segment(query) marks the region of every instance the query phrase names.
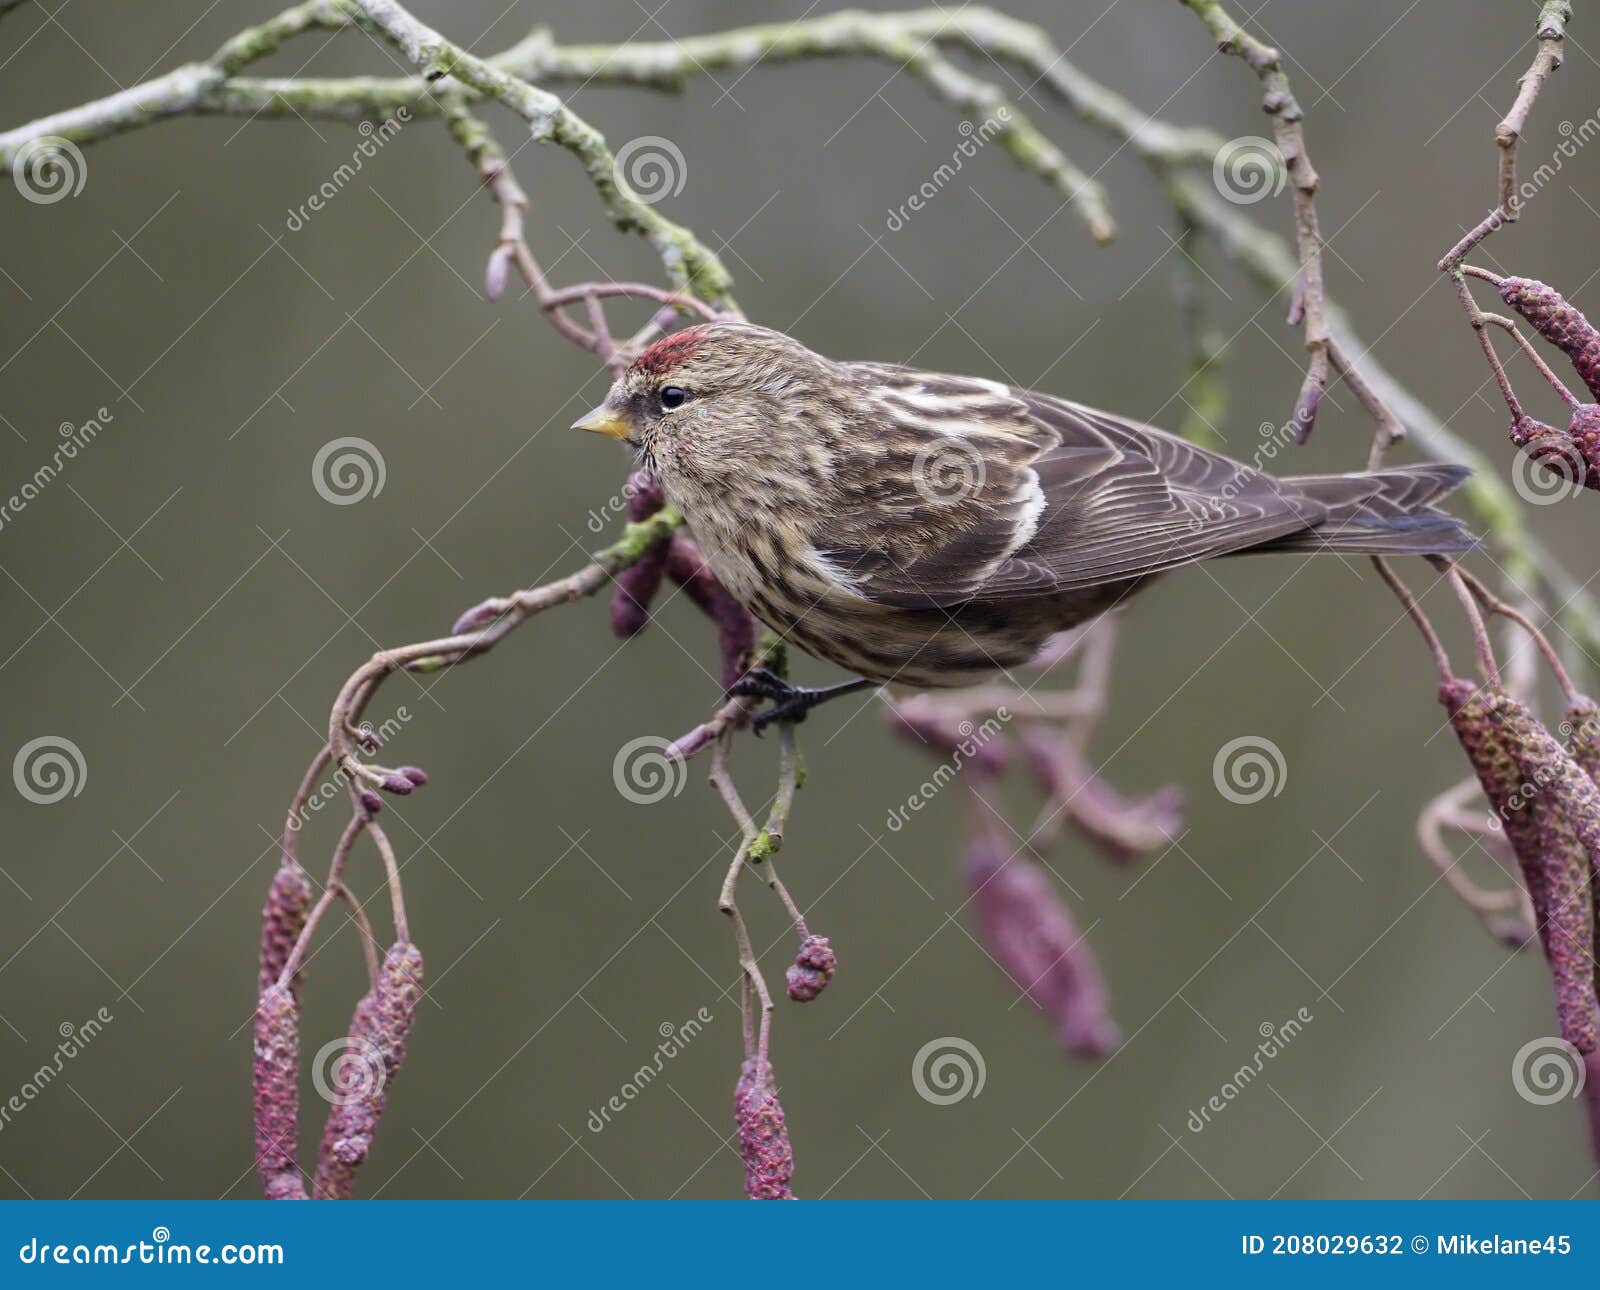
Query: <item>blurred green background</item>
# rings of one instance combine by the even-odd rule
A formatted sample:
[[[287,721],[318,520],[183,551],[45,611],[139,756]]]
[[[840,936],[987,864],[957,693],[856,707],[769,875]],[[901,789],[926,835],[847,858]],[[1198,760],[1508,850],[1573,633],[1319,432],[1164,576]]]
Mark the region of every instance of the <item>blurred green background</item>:
[[[283,810],[340,684],[375,648],[438,634],[470,603],[574,568],[627,464],[614,448],[564,429],[606,386],[595,362],[560,342],[525,301],[484,302],[478,288],[497,217],[438,124],[411,124],[297,232],[285,222],[360,141],[351,128],[322,122],[181,119],[92,146],[83,193],[49,206],[0,195],[0,493],[20,486],[54,450],[60,425],[112,412],[106,431],[0,533],[0,755],[53,735],[82,749],[82,791],[50,806],[0,792],[0,1102],[54,1056],[61,1032],[105,1009],[114,1019],[0,1130],[0,1196],[252,1196],[249,1071],[258,914]],[[1117,870],[1070,837],[1052,856],[1103,964],[1127,1043],[1099,1066],[1072,1062],[963,929],[958,795],[945,794],[896,834],[884,825],[932,764],[886,732],[871,701],[828,707],[802,730],[811,773],[787,838],[786,878],[843,963],[822,1001],[779,1009],[774,1047],[804,1196],[1563,1196],[1590,1191],[1593,1166],[1577,1104],[1530,1106],[1512,1088],[1512,1055],[1553,1028],[1549,991],[1536,954],[1509,958],[1439,884],[1413,837],[1418,805],[1465,771],[1441,719],[1425,654],[1379,585],[1342,564],[1259,561],[1168,580],[1130,613],[1101,750],[1125,790],[1184,784],[1190,829],[1177,849]],[[741,1188],[729,1109],[740,1044],[731,939],[714,901],[730,829],[697,764],[677,797],[634,806],[613,788],[612,758],[630,738],[681,734],[714,705],[706,625],[680,597],[642,638],[619,650],[599,601],[547,615],[471,668],[385,687],[374,717],[408,711],[394,757],[429,768],[433,785],[388,810],[430,988],[361,1191],[384,1196],[732,1196]],[[570,100],[613,141],[665,135],[685,157],[686,185],[661,208],[722,248],[747,312],[828,352],[1006,377],[1174,425],[1183,347],[1171,300],[1175,219],[1145,171],[1037,94],[1022,102],[1110,191],[1123,236],[1098,250],[1053,193],[992,149],[895,234],[884,220],[957,146],[959,115],[883,63],[840,59],[699,80],[678,97],[591,85]],[[1434,260],[1492,200],[1492,127],[1532,54],[1533,4],[1424,0],[1404,6],[1269,0],[1255,25],[1288,51],[1322,184],[1331,289],[1391,370],[1505,468],[1504,416]],[[0,24],[0,123],[10,127],[204,55],[274,6],[234,0],[115,7],[49,0]],[[1167,120],[1264,135],[1257,84],[1170,0],[1018,3],[1081,66]],[[457,3],[416,12],[485,53],[546,22],[562,41],[651,40],[812,12],[802,3]],[[1256,288],[1207,251],[1215,316],[1230,345],[1228,443],[1242,455],[1287,414],[1299,379],[1299,340]],[[572,157],[530,146],[515,161],[533,201],[530,237],[556,280],[658,274],[647,247],[610,230]],[[1481,258],[1590,298],[1600,191],[1582,153]],[[1524,148],[1532,167],[1600,103],[1590,28],[1579,25]],[[355,941],[339,923],[307,984],[306,1058],[339,1033],[362,981]],[[1223,800],[1210,779],[1215,750],[1246,733],[1278,744],[1289,768],[1281,794],[1247,807]],[[313,487],[313,458],[340,435],[370,439],[385,459],[385,487],[358,505],[330,506]],[[914,1054],[946,1035],[975,1044],[987,1068],[982,1096],[936,1107],[912,1089]],[[305,37],[260,67],[263,74],[387,72],[391,55],[354,34]],[[1315,1020],[1203,1133],[1185,1120],[1299,1008]],[[1341,392],[1294,468],[1347,469],[1364,459],[1368,428]],[[699,1008],[715,1018],[602,1133],[585,1122]],[[1531,516],[1582,577],[1592,575],[1592,514],[1576,501]],[[792,951],[779,910],[754,883],[745,902],[775,981]],[[751,796],[770,782],[771,741],[740,752]],[[318,874],[333,836],[327,819],[305,834],[305,862]],[[353,876],[363,898],[379,893],[376,859],[360,851]],[[1250,212],[1286,233],[1286,198]],[[322,1107],[306,1079],[308,1156]]]

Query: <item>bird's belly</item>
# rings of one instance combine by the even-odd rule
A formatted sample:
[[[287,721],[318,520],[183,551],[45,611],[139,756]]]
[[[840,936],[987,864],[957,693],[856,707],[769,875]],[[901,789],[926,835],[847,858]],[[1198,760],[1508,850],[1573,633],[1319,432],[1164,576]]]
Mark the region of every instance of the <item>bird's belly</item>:
[[[1000,672],[1027,664],[1051,635],[1089,615],[1063,615],[1060,605],[1025,601],[1011,603],[998,613],[993,606],[963,606],[954,610],[898,608],[838,595],[792,600],[762,588],[747,602],[752,612],[776,634],[808,654],[875,681],[919,688],[954,688],[978,683]]]
[[[751,613],[786,642],[812,656],[878,682],[921,688],[955,688],[977,683],[1001,672],[1027,664],[1050,636],[1098,614],[1132,589],[1127,582],[1047,597],[971,603],[950,608],[907,608],[881,604],[853,594],[814,570],[783,560],[779,542],[763,543],[748,530],[736,535],[706,530],[694,534],[720,581]]]

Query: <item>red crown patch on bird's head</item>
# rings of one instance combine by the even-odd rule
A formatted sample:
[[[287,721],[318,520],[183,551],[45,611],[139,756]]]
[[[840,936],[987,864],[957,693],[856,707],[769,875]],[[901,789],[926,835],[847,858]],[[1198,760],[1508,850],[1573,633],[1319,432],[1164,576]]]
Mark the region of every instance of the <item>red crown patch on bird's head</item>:
[[[641,353],[631,366],[635,371],[661,375],[671,370],[698,350],[705,340],[706,327],[702,324],[683,329],[656,342]]]

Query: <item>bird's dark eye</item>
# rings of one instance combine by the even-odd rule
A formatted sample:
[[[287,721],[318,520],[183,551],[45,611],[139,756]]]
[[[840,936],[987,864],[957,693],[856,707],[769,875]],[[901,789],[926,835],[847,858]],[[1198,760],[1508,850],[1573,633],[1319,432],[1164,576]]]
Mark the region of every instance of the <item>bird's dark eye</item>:
[[[683,405],[687,400],[689,396],[687,391],[681,387],[673,386],[665,386],[660,392],[660,403],[663,408],[669,410],[675,409]]]

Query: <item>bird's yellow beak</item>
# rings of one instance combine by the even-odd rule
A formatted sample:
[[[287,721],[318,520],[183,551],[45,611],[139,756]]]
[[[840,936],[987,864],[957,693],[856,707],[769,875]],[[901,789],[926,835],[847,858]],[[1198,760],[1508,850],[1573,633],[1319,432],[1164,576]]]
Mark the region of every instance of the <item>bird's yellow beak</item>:
[[[615,438],[624,439],[629,437],[631,429],[629,422],[623,417],[616,414],[602,404],[574,423],[572,429],[594,432]]]

